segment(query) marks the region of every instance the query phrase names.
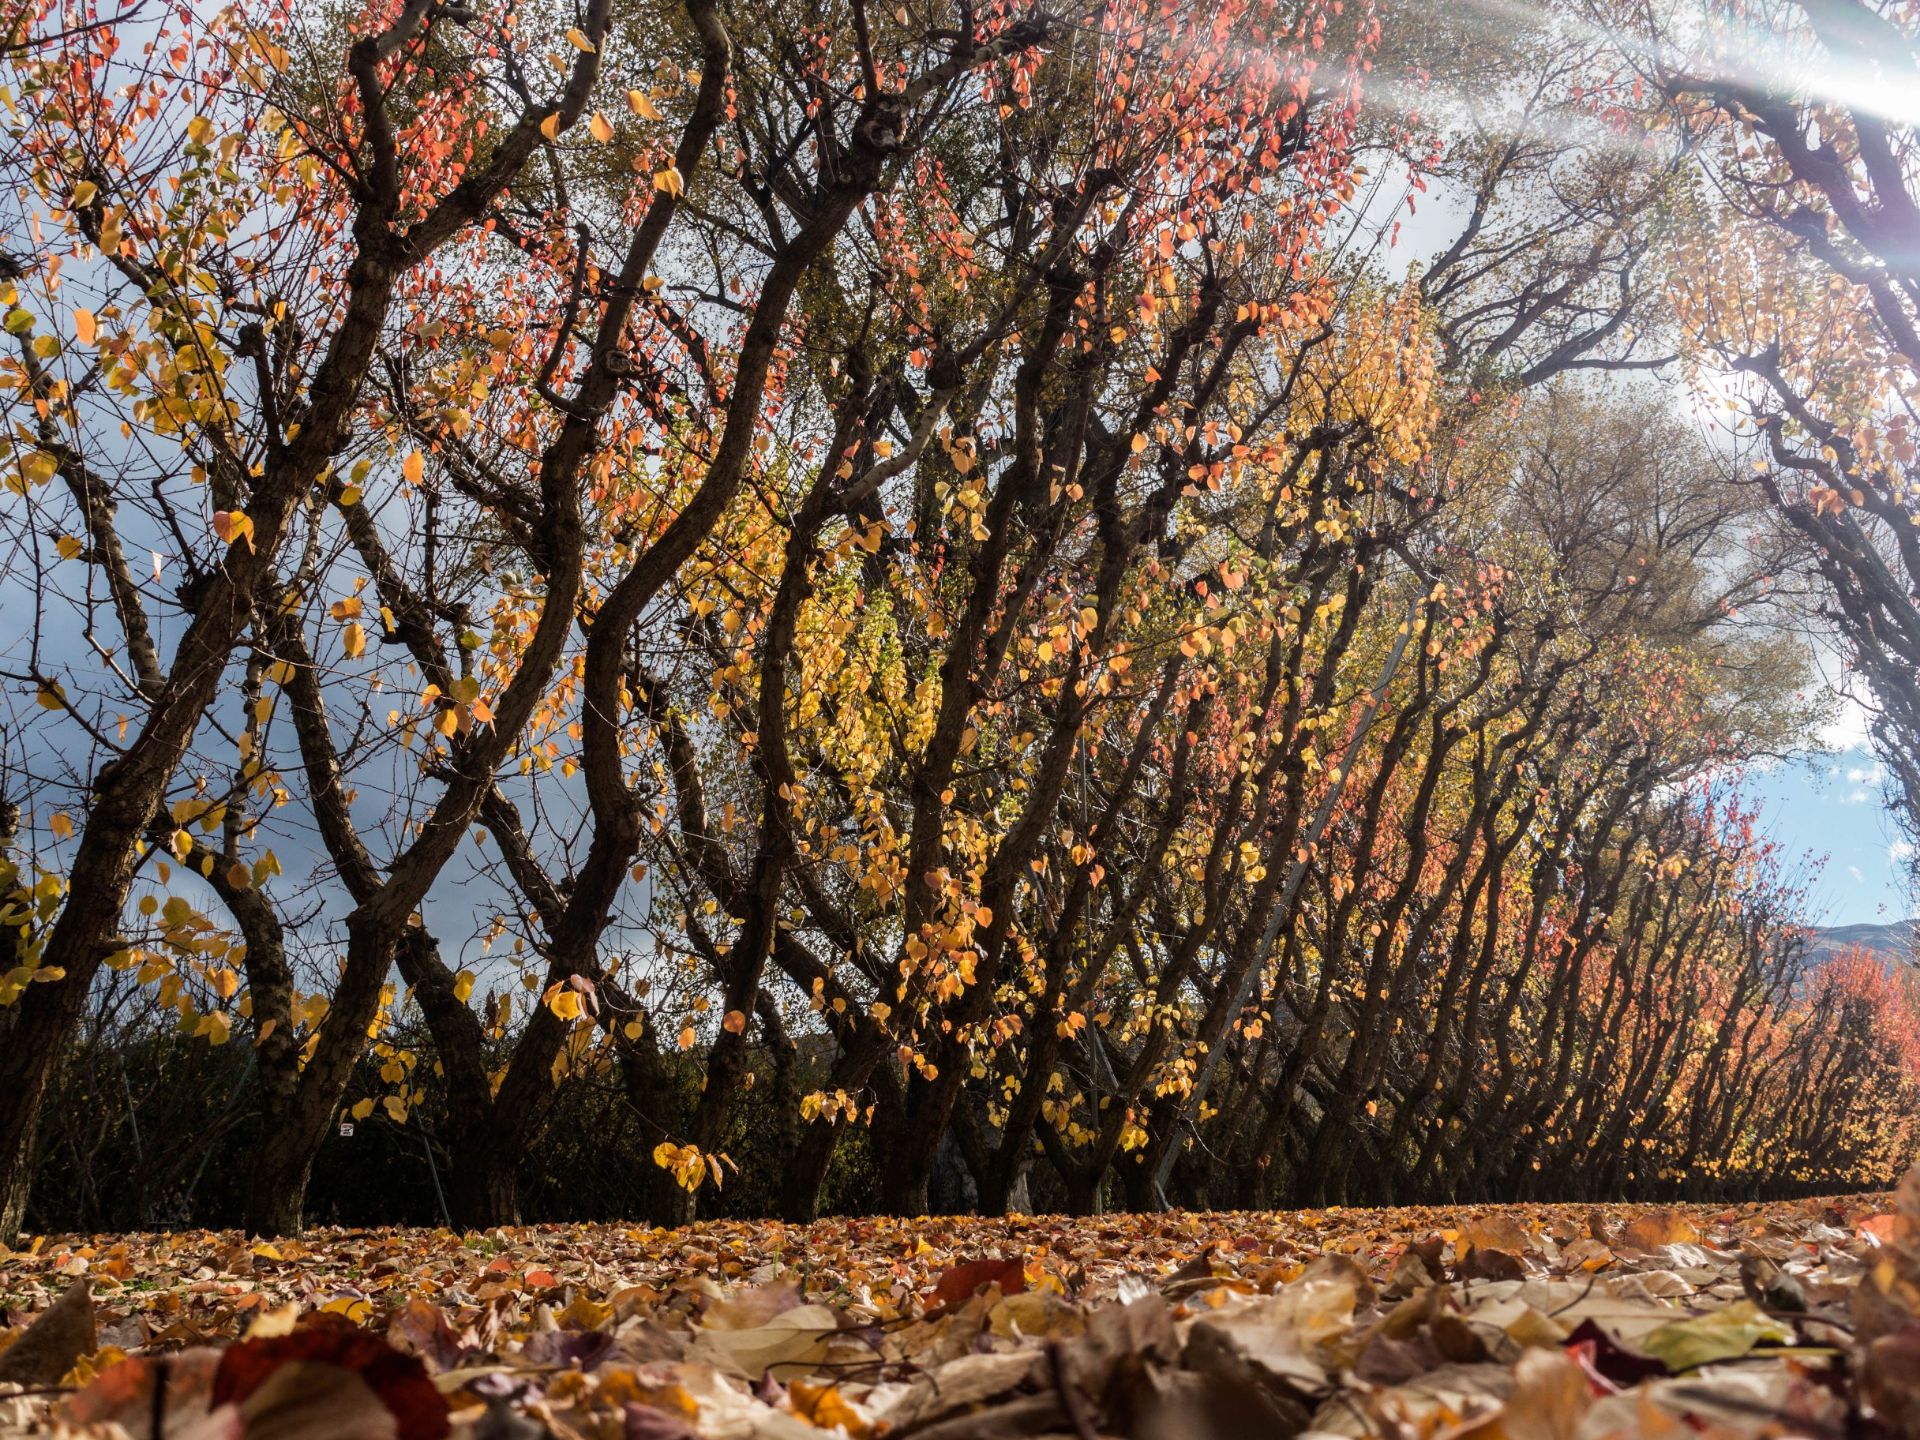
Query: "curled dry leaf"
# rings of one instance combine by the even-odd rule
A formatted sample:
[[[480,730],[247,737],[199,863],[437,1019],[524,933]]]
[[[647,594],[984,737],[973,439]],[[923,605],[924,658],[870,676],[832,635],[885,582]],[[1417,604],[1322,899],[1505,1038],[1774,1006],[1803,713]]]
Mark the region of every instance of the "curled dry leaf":
[[[82,1357],[92,1354],[97,1349],[97,1333],[90,1281],[84,1278],[71,1285],[50,1308],[37,1318],[0,1356],[0,1381],[31,1387],[58,1384]]]

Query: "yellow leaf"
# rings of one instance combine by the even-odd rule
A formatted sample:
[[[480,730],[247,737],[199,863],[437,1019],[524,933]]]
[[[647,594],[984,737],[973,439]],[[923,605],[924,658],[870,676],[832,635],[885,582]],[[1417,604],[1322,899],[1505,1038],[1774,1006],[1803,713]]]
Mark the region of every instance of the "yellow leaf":
[[[56,838],[63,840],[70,838],[73,832],[73,825],[69,816],[63,812],[55,812],[49,819],[49,828]]]
[[[69,535],[62,535],[56,543],[56,550],[61,559],[71,559],[80,554],[83,549],[81,542]]]
[[[183,861],[193,848],[193,839],[190,832],[183,827],[172,833],[171,840],[171,847],[176,857]]]
[[[343,647],[348,658],[357,658],[365,651],[366,639],[364,627],[357,623],[349,623],[342,632]]]
[[[65,709],[63,687],[56,681],[41,682],[36,694],[36,702],[41,708],[53,711]]]
[[[453,987],[454,998],[461,1003],[466,1003],[475,988],[476,978],[470,970],[463,969],[456,975]]]
[[[405,1125],[408,1115],[408,1110],[406,1104],[396,1096],[390,1095],[383,1098],[383,1104],[388,1116],[396,1124]]]
[[[96,184],[90,181],[81,181],[74,189],[69,203],[71,209],[78,210],[83,209],[91,205],[97,197],[98,191]]]
[[[615,1309],[611,1304],[591,1300],[584,1292],[576,1291],[573,1300],[555,1316],[563,1328],[586,1331],[599,1329],[614,1317]]]
[[[790,1385],[789,1394],[794,1413],[824,1432],[838,1430],[857,1440],[862,1440],[873,1433],[871,1425],[841,1394],[837,1385],[832,1384],[816,1387],[797,1379]]]
[[[590,54],[595,53],[595,46],[581,30],[576,27],[569,29],[566,33],[565,38],[570,45],[581,52]]]
[[[241,511],[216,511],[212,518],[214,531],[221,541],[231,545],[244,538],[250,551],[253,547],[254,526],[251,517]]]
[[[375,1104],[371,1098],[366,1098],[356,1103],[352,1108],[350,1113],[355,1120],[364,1120],[371,1114]]]
[[[539,128],[542,136],[551,141],[557,139],[559,131],[559,113],[555,111],[542,120]]]
[[[74,313],[74,328],[76,336],[82,343],[90,345],[94,343],[97,332],[96,319],[90,311],[83,309],[77,309]]]
[[[684,191],[684,180],[677,168],[671,165],[654,175],[654,189],[679,197]]]
[[[662,118],[650,97],[644,92],[638,89],[630,89],[627,94],[627,100],[630,110],[639,117],[648,120],[658,120]]]
[[[409,453],[403,462],[403,475],[409,483],[419,485],[424,477],[424,456],[417,450]]]
[[[613,127],[603,114],[596,112],[589,120],[589,129],[594,138],[602,143],[610,142],[613,137]]]
[[[271,1310],[261,1310],[248,1325],[244,1338],[251,1340],[276,1338],[292,1334],[301,1309],[297,1302],[290,1301]],[[271,1256],[261,1254],[262,1250],[275,1250],[271,1245],[261,1245],[252,1252],[261,1258],[277,1259],[281,1258],[277,1251]]]
[[[722,1023],[725,1030],[730,1033],[738,1035],[745,1031],[747,1023],[747,1018],[744,1012],[737,1010],[729,1010],[725,1016]]]

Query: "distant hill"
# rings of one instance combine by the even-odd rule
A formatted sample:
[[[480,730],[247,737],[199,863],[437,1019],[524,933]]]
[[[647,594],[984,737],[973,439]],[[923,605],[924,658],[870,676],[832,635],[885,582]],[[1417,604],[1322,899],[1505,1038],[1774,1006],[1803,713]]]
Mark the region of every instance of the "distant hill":
[[[1863,923],[1815,929],[1810,958],[1821,959],[1849,946],[1861,945],[1892,958],[1903,959],[1913,954],[1920,920],[1911,919],[1881,924]]]

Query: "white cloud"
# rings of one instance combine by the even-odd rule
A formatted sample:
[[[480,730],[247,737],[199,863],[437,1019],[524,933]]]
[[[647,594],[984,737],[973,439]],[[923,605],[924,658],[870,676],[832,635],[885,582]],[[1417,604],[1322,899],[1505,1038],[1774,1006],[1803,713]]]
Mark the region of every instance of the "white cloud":
[[[1856,785],[1879,785],[1884,779],[1885,773],[1884,768],[1880,763],[1876,762],[1869,766],[1849,769],[1846,773],[1846,777],[1849,782]]]
[[[1848,865],[1848,871],[1856,884],[1864,884],[1865,877],[1861,869],[1857,866],[1853,865]]]
[[[1821,743],[1827,748],[1842,751],[1865,751],[1870,739],[1868,726],[1870,717],[1865,707],[1838,687],[1839,693],[1839,710],[1833,721],[1820,734]]]
[[[1889,859],[1896,864],[1903,864],[1911,860],[1915,853],[1915,847],[1913,843],[1905,840],[1896,840],[1888,848]]]
[[[1857,789],[1845,795],[1838,798],[1838,803],[1845,805],[1859,805],[1867,803],[1870,799],[1868,792],[1863,789]]]

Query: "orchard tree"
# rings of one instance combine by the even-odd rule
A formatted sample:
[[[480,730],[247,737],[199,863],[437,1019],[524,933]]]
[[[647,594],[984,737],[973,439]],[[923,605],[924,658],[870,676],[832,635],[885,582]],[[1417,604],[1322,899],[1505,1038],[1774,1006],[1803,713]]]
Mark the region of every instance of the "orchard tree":
[[[1823,587],[1821,608],[1870,694],[1875,749],[1892,776],[1892,795],[1909,828],[1920,827],[1920,484],[1915,451],[1920,429],[1920,140],[1910,99],[1920,81],[1920,21],[1909,6],[1858,0],[1708,6],[1697,25],[1639,4],[1595,8],[1624,39],[1615,69],[1589,101],[1613,122],[1677,135],[1700,180],[1690,226],[1675,248],[1672,292],[1699,366],[1728,375],[1756,447],[1754,477],[1786,524],[1803,537]]]
[[[325,132],[270,101],[290,58],[280,43],[284,14],[170,15],[146,29],[48,7],[26,20],[30,40],[9,52],[15,210],[6,223],[9,432],[13,575],[41,575],[56,561],[76,578],[35,584],[10,672],[38,714],[10,727],[10,769],[53,782],[33,789],[47,843],[31,864],[37,904],[28,960],[9,977],[3,1085],[14,1099],[0,1123],[0,1232],[17,1228],[43,1085],[100,966],[134,958],[128,905],[136,877],[163,853],[148,843],[157,815],[173,819],[183,860],[195,821],[215,826],[238,796],[190,770],[195,741],[226,728],[209,716],[281,553],[351,437],[364,382],[406,277],[476,230],[544,137],[580,119],[598,70],[593,37],[606,29],[605,7],[588,17],[580,48],[550,95],[500,115],[484,139],[464,117],[498,37],[485,22],[420,1],[368,21],[342,58]],[[473,46],[471,75],[404,120],[388,110],[395,79],[429,51],[462,54]],[[368,955],[334,995],[332,1050],[355,1052],[384,987],[386,964]],[[404,928],[409,903],[365,915],[363,949]],[[482,753],[500,746],[505,727],[475,742]],[[79,624],[66,622],[66,593],[77,602]]]
[[[333,48],[286,15],[171,16],[150,32],[48,10],[9,60],[17,101],[19,208],[8,229],[9,408],[16,576],[74,566],[83,622],[49,636],[61,590],[38,583],[15,670],[33,721],[10,730],[10,767],[34,792],[45,843],[19,875],[34,904],[23,962],[8,974],[6,1085],[19,1100],[0,1124],[0,1178],[9,1231],[18,1224],[39,1091],[101,965],[144,963],[129,899],[142,871],[168,884],[165,856],[219,881],[247,943],[248,1003],[270,1077],[250,1223],[262,1231],[296,1226],[307,1165],[401,973],[425,1001],[463,989],[423,941],[421,903],[496,791],[498,773],[543,722],[587,599],[589,539],[618,476],[635,486],[622,575],[592,615],[617,672],[632,620],[725,511],[753,455],[788,302],[855,208],[888,182],[982,65],[1023,55],[1041,35],[1033,20],[960,14],[961,28],[921,26],[878,53],[861,25],[850,100],[799,102],[786,151],[728,155],[755,194],[779,185],[776,244],[750,317],[721,357],[684,331],[707,374],[703,435],[656,473],[632,415],[680,430],[649,349],[679,318],[657,298],[656,256],[737,100],[727,17],[696,4],[667,31],[683,52],[636,61],[653,83],[611,90],[602,54],[620,45],[606,5],[555,23],[423,2],[354,19]],[[368,657],[362,603],[379,639],[405,645],[426,691],[424,783],[378,853],[360,841],[313,651],[323,614],[344,666]],[[288,798],[268,750],[278,693],[286,695],[313,821],[349,895],[342,964],[299,1009],[271,915],[255,896],[274,861],[245,854],[260,811]],[[418,431],[445,442],[477,515],[460,523],[528,537],[532,568],[494,602],[485,640],[439,597],[443,515]],[[605,260],[564,212],[568,164],[600,168],[611,92],[641,127],[610,222],[628,235]],[[230,941],[194,959],[221,1002],[234,996]],[[579,906],[606,905],[604,875],[625,876],[627,859],[603,848]],[[176,895],[154,917],[171,931],[217,929]],[[459,445],[477,413],[515,463]],[[328,598],[347,553],[373,592]],[[195,742],[238,746],[238,765],[197,753]],[[225,679],[244,705],[215,707]],[[154,580],[128,550],[154,552]]]

